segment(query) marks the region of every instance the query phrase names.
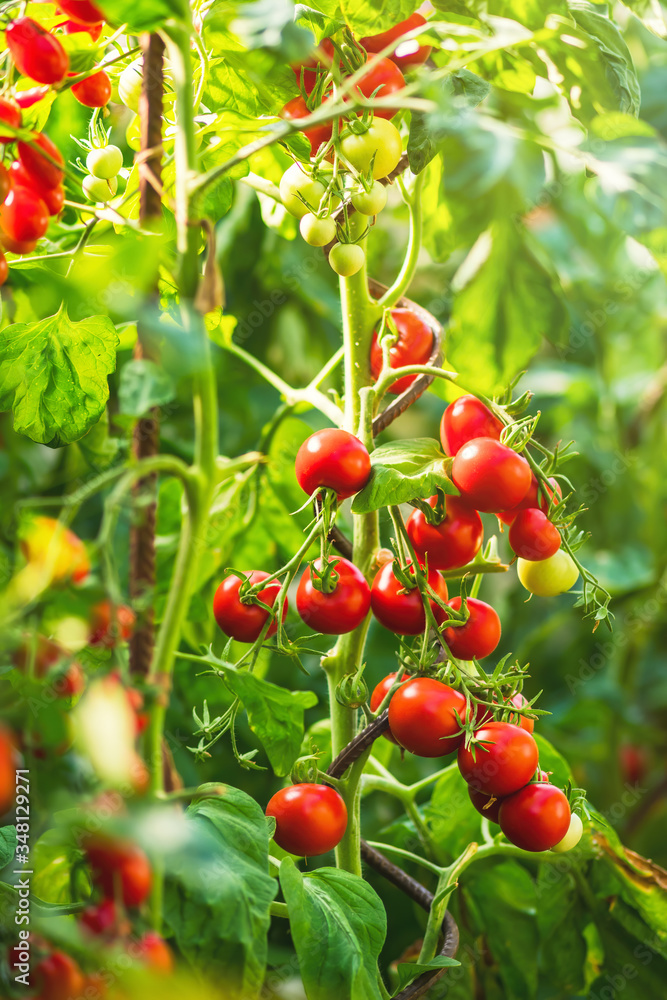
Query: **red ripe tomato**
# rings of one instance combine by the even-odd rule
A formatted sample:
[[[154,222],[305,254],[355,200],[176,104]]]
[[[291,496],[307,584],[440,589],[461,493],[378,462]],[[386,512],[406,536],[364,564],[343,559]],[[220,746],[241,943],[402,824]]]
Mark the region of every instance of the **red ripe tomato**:
[[[377,53],[402,36],[426,23],[426,19],[419,13],[415,11],[410,17],[384,32],[375,35],[362,38],[359,42],[367,52]],[[390,57],[399,67],[403,68],[424,63],[431,51],[431,46],[420,46],[417,39],[412,39],[398,45]]]
[[[65,34],[73,34],[83,32],[88,32],[93,42],[98,41],[104,26],[103,22],[95,24],[84,24],[69,20],[59,25],[63,30]]]
[[[370,703],[370,710],[375,713],[391,688],[397,676],[397,672],[390,672],[383,680],[378,683],[371,694]],[[394,743],[399,744],[390,731],[383,733],[383,737]]]
[[[0,250],[0,286],[4,285],[8,277],[9,271],[9,266],[5,257],[3,253]]]
[[[162,936],[152,930],[145,933],[138,943],[140,961],[156,973],[169,973],[173,971],[174,964],[172,951]]]
[[[540,561],[554,555],[561,545],[561,535],[555,526],[541,510],[534,508],[529,508],[519,511],[514,519],[509,531],[509,537],[510,545],[518,557],[532,561]]]
[[[300,447],[296,457],[295,468],[297,481],[306,494],[311,495],[319,488],[324,487],[334,489],[341,500],[358,493],[367,483],[371,474],[371,465],[369,453],[363,443],[355,436],[344,430],[332,428],[326,428],[311,435]]]
[[[322,41],[316,50],[316,54],[304,62],[291,64],[298,84],[301,85],[302,74],[303,70],[303,85],[306,95],[310,94],[316,85],[318,78],[318,67],[322,67],[322,71],[333,63],[335,48],[333,42],[327,38]]]
[[[475,744],[469,747],[461,746],[458,753],[458,766],[463,777],[473,788],[490,796],[503,797],[511,794],[529,782],[536,770],[538,761],[538,747],[533,737],[520,727],[505,722],[489,722],[475,732]]]
[[[430,328],[409,309],[398,308],[391,311],[391,315],[398,332],[398,340],[390,349],[390,366],[395,369],[410,364],[426,364],[433,350],[433,334]],[[376,332],[374,332],[371,347],[370,362],[373,378],[377,380],[383,365],[382,349]],[[405,391],[420,376],[416,375],[407,375],[395,381],[388,389],[389,393],[399,394]]]
[[[112,87],[110,78],[105,71],[101,70],[71,86],[72,92],[76,99],[83,105],[90,108],[100,108],[107,104],[111,96]]]
[[[453,752],[462,745],[464,734],[461,729],[466,716],[466,698],[460,692],[432,678],[416,677],[410,679],[395,692],[389,704],[389,722],[392,735],[401,746],[413,754],[423,757],[440,757]]]
[[[14,748],[9,730],[0,725],[0,816],[7,812],[14,801],[15,793],[15,781]]]
[[[558,499],[562,498],[562,492],[559,482],[553,477],[549,478],[549,482],[553,488],[549,490],[548,496],[545,496],[544,487],[539,490],[539,502],[538,499],[538,481],[534,474],[532,474],[531,485],[525,497],[515,509],[497,514],[498,518],[506,524],[511,525],[516,517],[518,511],[526,509],[540,509],[545,515],[548,511],[552,497],[556,496],[555,503],[558,503]]]
[[[38,184],[32,176],[28,174],[19,160],[14,160],[10,167],[10,180],[13,186],[30,188],[45,202],[50,216],[59,215],[63,208],[65,197],[64,187],[60,185],[54,188],[46,188]]]
[[[323,143],[327,143],[331,137],[333,128],[332,123],[325,123],[303,131],[305,136],[310,142],[312,156],[315,156],[319,148]],[[311,114],[304,98],[300,95],[288,102],[283,108],[279,116],[286,120],[298,120],[306,117]]]
[[[43,150],[50,159],[42,155],[31,146],[24,142],[20,142],[17,147],[20,161],[26,172],[33,178],[33,182],[39,187],[50,188],[55,188],[62,184],[64,177],[64,172],[55,164],[64,165],[64,161],[62,155],[54,143],[42,132],[34,136],[33,143]]]
[[[370,589],[365,578],[359,569],[351,562],[342,558],[335,559],[334,572],[338,577],[334,590],[329,593],[325,593],[314,586],[311,568],[306,569],[299,584],[296,599],[298,612],[303,621],[316,631],[326,634],[338,635],[352,631],[360,625],[370,610]],[[321,559],[317,559],[314,564],[317,569],[321,568]]]
[[[49,92],[49,87],[41,87],[23,90],[15,94],[15,100],[19,107],[24,110],[29,108],[44,98]]]
[[[360,79],[356,89],[365,97],[374,99],[386,98],[399,91],[405,87],[405,80],[400,70],[391,59],[382,59]],[[374,111],[375,116],[387,119],[391,119],[398,112],[399,108],[381,108]]]
[[[243,603],[239,595],[240,588],[244,580],[234,575],[226,577],[216,590],[213,602],[213,612],[218,626],[229,636],[241,642],[252,643],[258,638],[269,616],[267,612],[257,604]],[[258,593],[258,599],[268,606],[273,606],[278,596],[281,584],[277,581],[273,581]],[[252,586],[266,579],[270,575],[262,571],[250,571],[245,574]],[[277,624],[274,618],[265,637],[268,638],[277,631]],[[288,603],[286,599],[283,609],[283,621],[287,613]]]
[[[274,840],[284,850],[292,854],[305,857],[323,854],[335,848],[344,835],[347,825],[347,809],[344,801],[338,792],[330,786],[319,784],[297,784],[277,792],[270,800],[266,809],[266,815],[274,817],[276,821]]]
[[[12,186],[12,180],[9,171],[0,163],[0,204],[4,202]]]
[[[395,576],[392,563],[387,563],[379,571],[373,581],[371,588],[371,607],[374,615],[382,625],[399,635],[417,635],[424,631],[426,624],[426,617],[420,593],[416,586],[407,592],[403,585]],[[428,584],[444,602],[448,596],[446,580],[436,570],[428,570]],[[447,614],[431,599],[430,603],[435,619],[439,624]]]
[[[0,242],[5,250],[18,255],[22,255],[32,253],[36,247],[38,241],[22,241],[14,240],[6,234],[0,231]]]
[[[104,899],[99,903],[87,908],[81,913],[80,922],[85,931],[95,936],[113,937],[123,935],[130,932],[129,921],[120,919],[120,915],[115,903],[112,899]]]
[[[104,15],[101,10],[88,0],[58,0],[58,5],[64,14],[73,21],[85,24],[95,24],[104,20]]]
[[[5,201],[0,208],[0,227],[11,239],[21,242],[28,242],[40,239],[46,232],[49,221],[49,213],[46,204],[33,190],[28,188],[16,187],[11,190]]]
[[[42,84],[55,84],[61,82],[67,74],[69,63],[68,56],[60,42],[37,22],[26,16],[13,21],[7,26],[6,33],[7,45],[18,71],[22,74]]]
[[[61,951],[55,951],[40,961],[34,971],[34,982],[39,991],[39,1000],[69,1000],[82,994],[85,981],[83,973],[77,963],[68,955]]]
[[[492,438],[480,437],[469,441],[461,447],[454,458],[452,469],[452,479],[466,502],[477,510],[487,512],[505,511],[519,504],[529,489],[531,476],[530,468],[526,459],[507,446]]]
[[[480,814],[495,823],[499,823],[499,811],[503,800],[489,796],[476,790],[469,784],[468,789],[469,796],[472,804]]]
[[[93,883],[101,889],[105,897],[111,899],[120,898],[125,907],[139,907],[149,895],[152,882],[151,866],[145,854],[138,846],[104,837],[90,839],[85,848],[91,866]]]
[[[499,440],[503,427],[502,423],[482,402],[472,395],[465,395],[460,397],[448,406],[444,412],[441,420],[440,431],[441,440],[444,451],[450,456],[455,456],[461,447],[469,441],[475,438],[486,437]]]
[[[4,97],[0,97],[0,122],[3,122],[15,128],[20,128],[22,119],[21,110],[17,103],[13,100]],[[14,141],[15,136],[10,133],[4,133],[0,131],[0,142],[6,143]]]
[[[569,829],[571,812],[567,798],[560,789],[548,783],[540,782],[527,785],[504,800],[500,806],[499,821],[503,833],[516,846],[524,850],[534,852],[546,851],[552,848],[564,838]]]
[[[475,598],[467,598],[469,618],[461,627],[449,626],[443,631],[443,637],[454,657],[464,660],[481,659],[493,652],[497,646],[501,635],[501,624],[498,614],[490,605]],[[460,597],[454,597],[448,603],[455,610],[459,612],[462,602]]]
[[[115,612],[113,616],[111,601],[105,600],[94,606],[90,612],[90,623],[91,629],[88,641],[90,645],[102,645],[108,648],[114,647],[118,641],[128,641],[133,634],[136,618],[132,609],[125,605],[119,605],[115,608]]]
[[[472,560],[480,549],[483,539],[483,526],[479,514],[458,497],[447,495],[445,503],[446,518],[438,525],[430,525],[420,509],[413,512],[407,522],[408,535],[419,558],[424,561],[427,555],[429,568],[446,570],[463,567]],[[434,496],[428,501],[432,507],[436,506],[438,498]]]

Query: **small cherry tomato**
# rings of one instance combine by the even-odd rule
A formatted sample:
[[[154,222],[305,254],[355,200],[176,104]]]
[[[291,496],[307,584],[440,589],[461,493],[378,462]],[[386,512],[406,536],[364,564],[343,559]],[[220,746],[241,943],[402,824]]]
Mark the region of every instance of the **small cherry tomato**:
[[[411,310],[403,308],[396,308],[391,311],[391,317],[398,332],[398,338],[389,351],[390,365],[393,369],[412,364],[425,365],[433,350],[433,330]],[[376,330],[373,335],[370,356],[371,372],[376,381],[383,367],[383,356],[382,349]],[[405,376],[395,381],[387,390],[393,394],[399,394],[405,391],[419,376],[415,374]]]
[[[426,624],[426,617],[420,592],[416,586],[405,592],[404,585],[395,577],[393,563],[387,563],[379,571],[373,581],[371,589],[371,607],[374,615],[382,625],[399,635],[417,635],[424,631]],[[442,601],[446,601],[448,596],[446,580],[436,570],[428,570],[428,583]],[[430,604],[435,620],[439,623],[446,617],[446,613],[431,597]],[[405,570],[413,575],[412,570]]]
[[[478,812],[492,822],[499,824],[499,812],[502,800],[485,794],[476,790],[469,784],[468,789],[469,797],[472,804]]]
[[[19,142],[17,148],[20,161],[25,170],[33,179],[34,183],[40,187],[49,188],[55,188],[62,184],[64,179],[64,171],[59,167],[65,164],[62,155],[54,143],[43,133],[35,134],[32,141],[39,149],[34,149],[31,145],[25,142]],[[47,155],[40,154],[39,148]]]
[[[0,816],[7,812],[14,801],[15,794],[16,778],[13,741],[9,730],[0,723]]]
[[[501,829],[509,841],[521,849],[532,852],[546,851],[553,848],[563,840],[569,831],[571,814],[568,800],[562,791],[553,785],[540,782],[526,785],[505,799],[500,807],[499,820]]]
[[[453,752],[461,746],[465,735],[461,729],[466,717],[466,698],[461,693],[433,678],[416,677],[410,679],[395,692],[390,701],[388,714],[391,733],[402,747],[415,755],[423,757],[441,757]]]
[[[554,596],[567,592],[574,585],[578,578],[579,572],[576,565],[568,553],[561,548],[556,551],[551,557],[538,561],[530,561],[519,558],[517,562],[518,579],[527,591],[538,596]]]
[[[282,176],[279,187],[281,198],[286,210],[292,215],[301,219],[310,210],[316,212],[326,192],[326,186],[303,169],[299,163],[293,163]]]
[[[491,654],[497,646],[501,635],[501,624],[497,612],[488,604],[475,598],[468,598],[467,603],[469,614],[468,620],[461,627],[449,626],[443,631],[443,638],[454,657],[464,660],[481,659]],[[462,602],[460,597],[454,597],[448,603],[456,612],[461,609]]]
[[[153,931],[148,931],[142,937],[137,944],[140,962],[154,972],[167,974],[173,971],[174,963],[173,954],[168,944],[161,935]]]
[[[409,17],[384,32],[374,35],[361,38],[360,43],[365,50],[370,53],[378,53],[382,51],[390,44],[409,32],[425,24],[426,20],[420,13],[416,12]],[[425,62],[431,51],[431,46],[420,45],[418,39],[414,38],[398,44],[389,58],[401,68],[408,68]]]
[[[329,264],[336,274],[343,277],[349,277],[359,272],[364,265],[366,259],[364,249],[357,244],[351,243],[337,243],[332,248],[329,255]]]
[[[463,778],[475,789],[489,796],[502,797],[512,794],[531,780],[537,768],[538,760],[538,747],[533,737],[518,726],[502,722],[489,722],[475,732],[474,742],[467,748],[462,745],[458,752],[458,765]]]
[[[334,635],[348,633],[359,626],[370,610],[370,589],[366,580],[360,570],[351,562],[342,558],[335,558],[334,573],[338,578],[331,593],[325,593],[314,586],[312,568],[306,569],[299,584],[296,598],[297,610],[302,620],[317,632]],[[321,569],[321,559],[316,559],[314,568]]]
[[[87,175],[83,180],[82,185],[83,192],[88,200],[98,203],[105,203],[111,200],[117,192],[118,188],[118,181],[116,176],[106,180],[95,177],[91,175]]]
[[[35,104],[44,99],[49,92],[50,87],[41,87],[37,88],[32,88],[20,91],[15,94],[14,98],[19,107],[23,110],[30,108]]]
[[[59,215],[64,205],[65,195],[64,187],[60,185],[54,188],[46,188],[38,183],[24,168],[19,160],[14,160],[10,168],[10,181],[16,187],[26,187],[34,191],[46,204],[50,216]]]
[[[315,157],[321,145],[326,143],[332,138],[333,124],[329,122],[306,129],[303,133],[310,143],[312,156]],[[281,110],[280,117],[289,121],[295,121],[307,117],[312,113],[303,97],[299,95],[288,102]]]
[[[376,685],[371,695],[370,702],[370,708],[372,712],[376,711],[392,687],[397,676],[397,672],[391,672]],[[383,734],[384,738],[398,745],[398,742],[389,730]],[[403,680],[409,679],[405,674]]]
[[[116,176],[122,168],[123,164],[123,154],[119,147],[110,144],[103,147],[91,149],[86,158],[86,166],[90,174],[102,179],[110,179]]]
[[[112,90],[111,81],[106,71],[101,70],[75,84],[71,87],[74,97],[83,105],[90,108],[100,108],[105,106],[110,99]]]
[[[479,437],[466,442],[457,452],[452,465],[452,479],[466,502],[478,511],[489,512],[503,511],[516,506],[523,499],[530,485],[531,471],[526,459],[495,439],[486,437]]]
[[[378,181],[373,181],[369,190],[362,189],[351,196],[351,202],[356,211],[363,215],[370,216],[374,216],[380,213],[384,208],[387,202],[387,186]]]
[[[21,110],[18,104],[14,100],[4,97],[0,97],[0,122],[3,122],[17,129],[21,127],[22,117]],[[13,134],[0,132],[0,142],[5,143],[10,143],[14,141],[15,137]]]
[[[483,525],[478,513],[458,497],[447,495],[445,502],[445,519],[438,525],[430,525],[420,509],[413,512],[407,522],[407,529],[410,540],[419,558],[424,562],[427,555],[429,568],[447,570],[465,566],[473,559],[481,547],[483,539]],[[434,508],[437,504],[438,496],[429,498],[429,504]]]
[[[509,531],[509,542],[516,555],[526,560],[533,561],[539,561],[550,557],[561,547],[561,537],[559,531],[541,510],[534,508],[529,508],[519,511],[514,519]]]
[[[122,72],[118,79],[118,94],[121,101],[124,105],[137,114],[139,113],[141,96],[143,85],[143,63],[141,59],[138,59],[129,64]]]
[[[14,187],[10,192],[0,208],[0,227],[10,238],[22,242],[31,241],[40,239],[46,232],[49,222],[49,211],[43,200],[30,188]]]
[[[274,840],[284,850],[294,855],[307,857],[324,854],[336,847],[344,835],[347,825],[347,811],[344,800],[336,790],[329,786],[318,784],[297,784],[277,792],[270,800],[266,809],[266,815],[274,817],[276,821]]]
[[[30,17],[23,17],[10,22],[6,29],[6,37],[7,45],[18,71],[23,75],[43,84],[53,84],[61,82],[66,76],[69,65],[68,56],[58,39]]]
[[[132,609],[125,605],[119,605],[114,609],[110,601],[105,600],[92,607],[90,613],[90,633],[88,641],[90,645],[101,645],[107,648],[113,648],[120,641],[124,642],[130,639],[134,631],[136,617]]]
[[[91,935],[97,937],[113,938],[129,933],[131,929],[128,921],[122,917],[113,899],[103,899],[102,901],[86,908],[81,914],[79,920],[83,929]]]
[[[299,227],[301,235],[306,243],[312,246],[319,247],[323,247],[335,240],[337,231],[336,223],[333,217],[329,216],[324,218],[319,218],[311,213],[307,213],[301,218]]]
[[[395,93],[402,90],[405,86],[405,80],[400,70],[391,59],[383,58],[360,79],[356,89],[365,97],[373,100],[390,97]],[[397,114],[399,108],[377,108],[374,112],[374,118],[391,119]]]
[[[66,34],[74,34],[86,31],[90,36],[93,42],[97,42],[100,37],[104,25],[103,21],[96,24],[85,24],[70,20],[59,25]]]
[[[12,179],[8,170],[0,163],[0,204],[4,202],[12,186]]]
[[[18,255],[23,255],[32,253],[35,249],[37,245],[37,241],[22,241],[14,240],[6,234],[0,231],[0,242],[5,251]]]
[[[350,497],[365,487],[371,475],[371,465],[369,453],[363,443],[356,437],[345,430],[334,428],[326,428],[312,434],[300,447],[296,457],[295,470],[297,481],[306,494],[311,495],[319,488],[330,488],[336,491],[339,499]]]
[[[152,883],[151,867],[145,853],[136,845],[101,836],[94,836],[84,846],[91,869],[93,883],[101,889],[105,897],[109,899],[119,898],[125,907],[139,907],[149,895]]]
[[[249,643],[256,641],[269,617],[269,613],[257,604],[244,602],[240,594],[240,589],[245,580],[235,575],[229,575],[224,579],[215,592],[213,603],[214,616],[219,627],[229,636],[238,641]],[[259,591],[256,598],[269,607],[273,606],[278,597],[281,587],[279,581],[271,581],[266,587]],[[270,575],[262,571],[252,571],[245,574],[251,585],[259,584]],[[277,622],[273,618],[265,638],[272,636],[277,630]],[[287,613],[288,604],[286,599],[283,609],[283,621]]]
[[[79,997],[82,993],[85,981],[83,973],[75,960],[68,955],[61,951],[54,951],[40,961],[34,969],[32,980],[39,991],[39,1000],[69,1000],[73,997]]]
[[[0,250],[0,286],[4,285],[8,277],[9,273],[9,266],[4,254]]]
[[[292,64],[292,68],[299,86],[303,82],[303,87],[307,95],[311,93],[318,80],[318,73],[320,74],[333,64],[335,49],[333,42],[328,38],[320,42],[313,56],[302,62]]]
[[[571,813],[569,829],[563,838],[550,849],[558,853],[564,853],[573,849],[579,842],[583,834],[583,824],[579,815],[575,813]]]
[[[368,172],[373,163],[372,176],[375,181],[390,175],[397,166],[402,156],[402,140],[398,129],[390,122],[383,118],[374,117],[370,127],[360,135],[348,130],[341,140],[341,150],[343,155],[356,170],[364,174]]]
[[[58,0],[58,5],[64,14],[73,21],[85,24],[95,24],[104,20],[104,15],[100,9],[89,0]]]
[[[474,438],[488,437],[499,440],[503,427],[502,423],[482,402],[472,395],[465,395],[458,398],[447,407],[442,416],[440,428],[440,436],[444,451],[450,456],[455,456],[462,446]]]

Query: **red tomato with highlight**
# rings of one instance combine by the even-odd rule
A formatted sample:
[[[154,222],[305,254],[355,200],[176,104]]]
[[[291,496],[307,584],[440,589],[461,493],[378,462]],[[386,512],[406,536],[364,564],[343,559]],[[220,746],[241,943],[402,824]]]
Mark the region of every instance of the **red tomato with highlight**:
[[[5,97],[0,97],[0,123],[4,122],[14,128],[20,128],[22,120],[21,110],[16,101]],[[15,137],[12,133],[3,133],[0,128],[0,142],[6,143],[13,142]]]
[[[371,474],[371,465],[369,453],[363,443],[355,436],[344,430],[333,428],[326,428],[311,435],[300,447],[296,457],[295,468],[297,481],[306,494],[311,495],[319,488],[329,488],[334,489],[340,500],[349,497],[360,491],[367,483]]]
[[[360,79],[356,89],[367,98],[372,99],[388,98],[405,87],[405,79],[399,68],[389,59],[382,59]],[[390,119],[398,112],[399,108],[379,108],[374,111],[374,115],[381,118]]]
[[[75,960],[62,951],[55,951],[41,960],[35,968],[32,980],[39,991],[39,1000],[70,1000],[74,997],[79,997],[82,993],[85,981],[84,975]]]
[[[530,486],[531,472],[527,460],[507,446],[492,438],[480,437],[469,441],[461,447],[454,458],[451,476],[465,502],[479,511],[488,512],[504,511],[517,506],[525,496]]]
[[[101,70],[73,85],[71,89],[74,96],[82,105],[91,108],[100,108],[105,106],[110,99],[112,90],[111,81],[106,71]]]
[[[25,142],[19,142],[17,148],[20,161],[25,170],[32,178],[35,185],[46,188],[55,188],[62,184],[64,179],[64,172],[58,165],[65,165],[62,155],[54,143],[43,133],[35,134],[33,141],[48,156],[44,156]]]
[[[458,497],[447,495],[445,502],[446,517],[439,525],[431,525],[421,510],[414,510],[407,522],[408,535],[419,558],[423,562],[428,555],[429,568],[447,570],[465,566],[473,559],[481,547],[483,539],[483,525],[478,513]],[[439,500],[435,495],[429,499],[429,504],[434,508]]]
[[[415,12],[410,17],[384,32],[360,39],[360,43],[365,50],[370,53],[379,53],[390,44],[407,33],[425,24],[427,20],[419,13]],[[389,58],[401,68],[405,68],[420,64],[426,61],[431,51],[431,46],[421,46],[416,38],[398,45]]]
[[[391,733],[402,747],[415,755],[423,757],[437,757],[444,756],[458,749],[464,740],[464,733],[460,730],[466,716],[466,698],[460,692],[432,678],[416,677],[410,679],[395,692],[390,701],[388,714]]]
[[[472,395],[465,395],[458,398],[447,407],[442,416],[440,428],[440,436],[444,451],[450,456],[455,456],[462,446],[474,438],[488,437],[499,440],[503,427],[502,423],[482,402]]]
[[[90,36],[93,42],[98,41],[104,26],[103,22],[95,24],[85,24],[69,20],[59,25],[66,34],[74,34],[86,31]]]
[[[60,214],[64,204],[65,194],[64,187],[60,185],[54,188],[46,188],[27,172],[19,160],[14,160],[10,167],[9,175],[11,184],[16,187],[25,187],[31,189],[44,201],[51,217]]]
[[[90,645],[102,645],[108,648],[114,647],[118,641],[128,641],[133,635],[136,617],[132,609],[125,605],[118,605],[114,610],[110,601],[105,600],[93,606],[90,612],[90,623],[91,629],[88,641]]]
[[[533,508],[518,511],[509,530],[509,542],[514,552],[521,558],[533,561],[540,561],[554,555],[561,545],[561,535],[555,526],[541,510]]]
[[[567,797],[559,788],[548,783],[540,782],[527,785],[504,800],[499,810],[499,821],[502,832],[516,846],[526,851],[537,852],[550,850],[564,838],[569,829],[571,812]]]
[[[95,24],[104,21],[104,14],[98,7],[88,0],[58,0],[58,5],[64,14],[73,21],[85,24]]]
[[[0,227],[10,238],[19,242],[28,242],[38,240],[46,233],[49,221],[49,213],[46,204],[32,189],[17,187],[11,190],[5,201],[0,208]]]
[[[336,847],[344,835],[347,825],[347,810],[344,801],[338,792],[328,785],[303,783],[282,789],[273,796],[267,805],[266,815],[276,818],[275,841],[283,850],[295,855],[306,857],[324,854]]]
[[[29,108],[43,99],[49,92],[50,87],[40,87],[23,90],[16,93],[14,98],[19,107],[24,110]]]
[[[303,133],[310,142],[311,146],[311,153],[313,158],[322,144],[328,142],[332,135],[333,125],[329,122],[303,131]],[[300,94],[287,103],[283,108],[280,115],[283,119],[293,121],[308,117],[311,113],[304,99]]]
[[[376,712],[393,685],[398,672],[391,672],[381,681],[375,687],[371,695],[370,702],[370,708],[372,712]],[[382,734],[384,738],[398,745],[398,742],[389,730]],[[404,674],[403,680],[408,680],[408,675]]]
[[[101,889],[105,897],[109,899],[120,898],[125,907],[138,907],[147,899],[152,885],[152,874],[150,864],[146,855],[138,846],[104,837],[92,838],[84,847],[91,867],[93,883]]]
[[[68,57],[61,43],[37,22],[27,17],[23,17],[9,23],[6,29],[7,45],[18,71],[23,75],[43,84],[53,84],[61,82],[66,76],[69,65]]]
[[[0,242],[6,251],[19,255],[23,255],[31,253],[35,250],[38,241],[22,241],[14,240],[6,234],[0,231]]]
[[[459,770],[465,780],[476,790],[490,796],[503,797],[511,794],[529,782],[535,773],[538,762],[538,747],[533,737],[518,726],[502,722],[489,722],[476,731],[474,743],[469,747],[461,746],[458,753]]]
[[[0,816],[9,810],[14,801],[15,793],[15,774],[14,747],[9,730],[0,724]]]
[[[304,62],[291,64],[298,84],[301,85],[302,76],[303,74],[303,85],[306,95],[310,94],[316,85],[318,78],[318,68],[321,74],[333,64],[335,49],[333,42],[328,38],[320,42],[314,55]]]
[[[370,588],[363,574],[352,562],[342,558],[335,559],[334,573],[338,576],[334,589],[329,594],[317,589],[313,582],[313,575],[310,567],[303,573],[297,592],[296,600],[298,613],[305,623],[319,633],[337,635],[352,631],[360,625],[370,610]],[[317,559],[314,564],[318,570],[322,566],[321,559]]]
[[[476,598],[467,598],[469,614],[468,620],[461,627],[449,626],[443,631],[443,638],[454,657],[464,660],[480,659],[491,654],[497,646],[501,635],[501,624],[498,614],[490,605]],[[462,603],[461,598],[457,596],[447,603],[456,611],[460,611]]]
[[[371,607],[374,615],[382,625],[399,635],[417,635],[424,631],[426,624],[426,617],[420,593],[416,586],[406,592],[403,585],[394,574],[393,563],[387,563],[379,571],[373,581],[371,588]],[[429,570],[428,583],[442,601],[446,601],[448,596],[446,580],[436,570]],[[438,624],[445,618],[446,612],[439,607],[434,600],[430,598],[430,604]]]
[[[228,575],[217,588],[213,602],[213,610],[216,621],[221,630],[237,641],[252,643],[258,638],[269,616],[268,612],[255,603],[243,603],[239,591],[244,580],[234,575]],[[258,593],[258,599],[270,607],[276,602],[281,586],[278,581],[272,581]],[[252,586],[266,579],[270,575],[262,571],[250,571],[245,574]],[[272,636],[277,630],[277,622],[273,619],[265,638]],[[283,621],[287,613],[288,603],[286,599],[283,609]]]
[[[173,971],[174,963],[173,954],[168,944],[161,935],[153,931],[147,931],[138,943],[139,955],[139,960],[154,972],[163,973],[169,973]]]
[[[429,326],[409,309],[398,308],[391,311],[391,316],[398,332],[398,339],[389,351],[391,368],[393,369],[409,365],[422,365],[427,363],[433,350],[433,333]],[[376,381],[383,367],[382,349],[376,331],[373,335],[370,356],[371,373]],[[404,376],[393,383],[387,391],[392,394],[401,394],[420,376],[416,374]]]
[[[468,791],[470,800],[475,809],[483,816],[492,822],[499,824],[499,811],[503,800],[486,795],[476,790],[469,784]]]

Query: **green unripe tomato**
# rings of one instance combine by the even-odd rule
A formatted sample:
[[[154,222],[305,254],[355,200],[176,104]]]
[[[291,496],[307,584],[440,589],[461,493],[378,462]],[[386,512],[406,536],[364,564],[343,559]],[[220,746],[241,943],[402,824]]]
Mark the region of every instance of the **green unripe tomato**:
[[[84,178],[82,184],[82,188],[84,193],[88,200],[99,203],[109,201],[116,193],[118,189],[118,181],[116,177],[108,179],[103,179],[89,175]]]
[[[94,148],[88,154],[86,160],[86,166],[90,173],[97,178],[108,179],[115,177],[119,172],[123,165],[123,158],[121,150],[116,145],[109,145],[102,148]]]
[[[373,160],[372,178],[377,180],[388,176],[397,166],[402,154],[402,141],[398,129],[390,121],[376,117],[367,131],[360,135],[350,132],[341,141],[341,150],[344,156],[357,171],[367,173]]]
[[[279,187],[281,198],[285,207],[289,213],[297,218],[301,218],[308,213],[308,208],[316,211],[326,190],[325,186],[318,180],[314,179],[310,174],[306,173],[300,164],[294,163],[282,176]],[[306,199],[307,205],[302,202],[299,195]]]
[[[139,115],[135,114],[126,129],[126,141],[129,147],[134,151],[140,151],[141,145],[141,132],[140,119]]]
[[[127,66],[120,75],[118,82],[118,93],[122,103],[136,113],[139,113],[139,104],[142,88],[143,79],[142,64],[142,60],[135,60]]]
[[[321,219],[310,213],[306,213],[301,219],[299,228],[302,236],[305,242],[314,247],[323,247],[336,238],[336,224],[334,220],[331,216]]]
[[[572,587],[578,578],[579,572],[573,560],[565,550],[559,549],[555,554],[546,559],[538,561],[530,561],[520,558],[516,561],[519,580],[526,590],[538,596],[553,596],[564,593]]]
[[[337,243],[332,249],[329,255],[329,263],[333,270],[339,275],[344,277],[348,277],[355,274],[363,267],[365,260],[365,254],[363,248],[356,244],[347,244]]]
[[[357,212],[366,216],[374,216],[380,213],[385,207],[387,200],[387,190],[386,186],[375,180],[369,192],[363,190],[353,195],[351,199],[351,203]]]
[[[563,839],[552,848],[553,852],[564,853],[574,848],[580,842],[583,832],[583,824],[579,814],[573,813],[570,819],[570,825],[568,830]]]

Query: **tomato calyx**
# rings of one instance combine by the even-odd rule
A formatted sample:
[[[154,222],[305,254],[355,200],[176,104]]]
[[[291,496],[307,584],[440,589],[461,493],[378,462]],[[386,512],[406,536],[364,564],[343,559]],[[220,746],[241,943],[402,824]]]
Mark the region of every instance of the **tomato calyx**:
[[[437,498],[434,506],[427,500],[417,498],[410,501],[410,505],[421,511],[425,519],[428,524],[436,527],[444,522],[447,517],[446,502],[447,494],[440,487],[436,487],[436,494]],[[448,463],[451,464],[451,459]]]
[[[336,570],[336,566],[340,563],[340,558],[324,557],[322,560],[313,560],[308,563],[310,570],[312,584],[315,590],[325,594],[329,594],[333,593],[340,579],[340,575]]]
[[[249,574],[243,571],[237,570],[233,568],[227,568],[223,574],[223,578],[234,576],[238,578],[242,581],[238,592],[238,596],[241,604],[248,606],[257,606],[268,612],[272,617],[274,614],[274,609],[261,600],[258,595],[266,586],[271,580],[271,578],[262,580],[253,584]]]

